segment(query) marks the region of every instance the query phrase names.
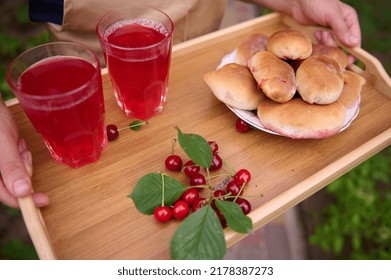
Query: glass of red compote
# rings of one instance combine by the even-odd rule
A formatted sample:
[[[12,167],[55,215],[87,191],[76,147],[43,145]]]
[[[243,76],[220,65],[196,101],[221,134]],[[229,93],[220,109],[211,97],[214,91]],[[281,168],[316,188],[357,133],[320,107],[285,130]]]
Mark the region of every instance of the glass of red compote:
[[[166,14],[159,10],[144,6],[135,6],[112,11],[102,17],[98,23],[96,29],[108,70],[117,103],[127,117],[145,120],[161,112],[167,96],[169,71],[171,54],[173,27],[173,22]]]
[[[41,45],[26,51],[13,60],[7,70],[7,81],[15,94],[28,117],[36,130],[42,137],[54,160],[76,168],[98,160],[104,148],[108,144],[104,122],[104,104],[100,64],[97,54],[85,47],[77,44],[62,42]]]

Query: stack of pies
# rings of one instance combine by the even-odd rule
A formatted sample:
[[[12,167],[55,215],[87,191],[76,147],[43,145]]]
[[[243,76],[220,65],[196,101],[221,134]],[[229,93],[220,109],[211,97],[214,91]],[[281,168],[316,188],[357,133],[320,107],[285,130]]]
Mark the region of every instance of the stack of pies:
[[[239,44],[235,52],[234,62],[227,63],[216,70],[204,74],[204,81],[218,99],[232,108],[255,111],[263,127],[275,133],[297,139],[310,138],[325,138],[339,133],[346,123],[347,116],[357,111],[361,89],[365,83],[365,79],[354,72],[347,70],[348,58],[344,51],[337,47],[331,47],[319,44],[312,44],[309,38],[300,31],[292,29],[275,32],[269,37],[263,34],[254,34]]]

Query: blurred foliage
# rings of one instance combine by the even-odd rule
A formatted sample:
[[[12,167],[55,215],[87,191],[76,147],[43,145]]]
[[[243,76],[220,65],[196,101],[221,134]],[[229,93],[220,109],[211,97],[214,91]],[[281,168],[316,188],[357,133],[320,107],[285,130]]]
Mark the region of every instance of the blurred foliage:
[[[337,258],[352,259],[378,260],[383,259],[387,260],[391,259],[391,213],[390,209],[391,201],[391,147],[374,156],[329,185],[326,189],[336,200],[331,204],[322,210],[322,223],[316,226],[315,232],[310,238],[310,243],[320,246],[324,251],[333,253]]]
[[[8,10],[0,9],[0,18],[7,18],[12,24],[12,28],[10,28],[10,24],[0,24],[0,59],[2,63],[0,66],[0,91],[4,100],[7,100],[14,97],[14,95],[9,87],[8,83],[6,81],[6,71],[8,65],[14,57],[26,50],[34,46],[48,42],[48,32],[45,30],[37,34],[31,35],[26,35],[26,31],[33,30],[37,25],[29,20],[27,0],[23,3],[10,13]]]
[[[5,245],[2,249],[1,254],[4,259],[11,260],[34,260],[38,259],[38,257],[34,247],[30,244],[26,244],[21,241],[22,240],[14,239],[10,239]]]
[[[16,12],[15,17],[16,15],[16,22],[20,25],[28,25],[30,22],[29,14],[29,10],[28,5],[24,4],[20,6],[20,7]]]
[[[0,204],[0,212],[7,214],[6,223],[0,225],[0,259],[17,260],[29,260],[38,259],[38,257],[34,247],[30,242],[25,243],[21,240],[16,238],[10,239],[11,240],[3,239],[4,235],[7,231],[6,227],[9,223],[13,224],[13,222],[22,218],[20,209],[11,208],[4,205]]]
[[[376,56],[380,54],[384,55],[386,59],[381,62],[390,76],[391,70],[391,17],[388,15],[391,7],[391,2],[388,0],[354,1],[356,0],[344,0],[344,2],[355,8],[359,16],[360,25],[362,33],[362,48]]]
[[[19,209],[8,207],[4,205],[0,205],[0,211],[4,211],[9,217],[15,217],[21,215],[21,213],[20,209]]]

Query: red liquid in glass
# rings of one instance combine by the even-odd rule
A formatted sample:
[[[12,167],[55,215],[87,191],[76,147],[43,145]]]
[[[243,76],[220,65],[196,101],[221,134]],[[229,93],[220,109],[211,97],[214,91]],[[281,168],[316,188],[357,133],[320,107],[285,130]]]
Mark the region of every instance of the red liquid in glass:
[[[103,148],[107,142],[104,130],[104,114],[103,94],[101,82],[101,76],[96,74],[96,69],[87,61],[74,57],[52,57],[44,60],[28,68],[21,76],[18,85],[20,91],[36,96],[43,96],[61,95],[50,102],[34,99],[24,109],[36,129],[43,137],[54,159],[74,167],[79,167],[84,164],[96,161],[99,157]],[[70,94],[74,89],[77,94]]]
[[[171,52],[171,42],[170,38],[167,39],[168,34],[163,25],[158,22],[146,20],[140,20],[140,22],[120,22],[113,25],[105,35],[108,43],[123,48],[143,48],[136,50],[129,50],[117,48],[115,50],[111,49],[103,48],[107,65],[109,70],[116,97],[120,107],[124,110],[127,116],[145,120],[161,112],[163,104],[167,95],[168,75]]]

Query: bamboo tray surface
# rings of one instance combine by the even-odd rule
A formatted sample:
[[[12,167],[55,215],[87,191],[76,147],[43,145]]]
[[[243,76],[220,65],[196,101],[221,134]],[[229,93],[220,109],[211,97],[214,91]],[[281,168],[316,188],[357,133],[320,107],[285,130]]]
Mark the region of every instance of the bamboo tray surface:
[[[140,178],[147,173],[165,171],[164,160],[171,152],[172,141],[177,135],[174,127],[178,126],[184,133],[197,133],[209,140],[218,141],[220,154],[234,169],[247,168],[252,174],[251,184],[246,188],[246,195],[259,197],[250,198],[253,208],[250,214],[256,230],[262,226],[387,146],[391,143],[391,81],[378,61],[361,49],[348,50],[366,64],[366,70],[354,69],[362,74],[367,81],[362,91],[362,100],[358,117],[348,129],[330,138],[319,140],[296,140],[270,134],[254,129],[245,134],[238,133],[235,128],[236,116],[224,104],[217,100],[202,80],[203,75],[217,66],[224,55],[236,48],[240,42],[252,33],[261,32],[269,35],[277,30],[293,27],[301,29],[315,41],[312,35],[314,28],[301,26],[284,16],[274,13],[174,46],[170,75],[169,94],[163,113],[150,119],[149,124],[138,131],[124,130],[115,142],[110,142],[98,162],[75,170],[54,162],[39,136],[34,130],[18,103],[10,106],[17,119],[21,134],[26,140],[33,155],[34,163],[33,185],[35,191],[47,193],[51,200],[50,205],[40,211],[52,244],[39,257],[54,256],[60,259],[169,259],[170,240],[179,223],[175,221],[165,224],[157,224],[152,216],[145,216],[136,210],[131,199],[127,198]],[[103,69],[103,78],[106,107],[106,122],[115,124],[120,128],[128,125],[132,120],[125,118],[115,102],[107,71]],[[226,229],[226,238],[228,247],[246,236]],[[167,172],[187,184],[185,176]],[[187,159],[178,145],[175,151]],[[30,223],[32,218],[26,218],[26,224]],[[22,209],[24,216],[28,216],[27,211]]]

